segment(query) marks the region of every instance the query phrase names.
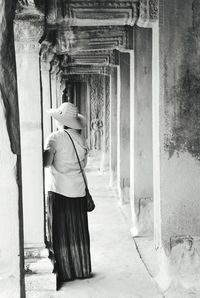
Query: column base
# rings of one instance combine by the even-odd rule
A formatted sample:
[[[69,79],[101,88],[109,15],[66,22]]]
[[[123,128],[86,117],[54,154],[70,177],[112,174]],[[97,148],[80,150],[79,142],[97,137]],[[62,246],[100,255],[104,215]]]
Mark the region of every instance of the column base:
[[[155,278],[156,281],[161,289],[166,292],[172,292],[177,289],[184,292],[191,291],[195,293],[199,293],[200,289],[200,237],[182,236],[176,236],[171,238],[170,243],[170,250],[169,255],[166,254],[164,248],[161,254],[161,265],[159,274]]]
[[[100,171],[103,172],[103,173],[108,171],[109,169],[109,157],[107,152],[102,152],[101,161],[100,167]]]
[[[153,219],[154,216],[153,211],[153,199],[150,197],[140,197],[142,198],[135,199],[137,208],[136,210],[137,216],[137,225],[138,235],[136,236],[153,236],[154,232]]]
[[[123,187],[125,188],[118,187],[118,191],[119,203],[121,205],[128,204],[130,201],[130,188],[128,187]]]
[[[110,183],[109,183],[111,188],[117,188],[117,175],[115,171],[110,169]]]
[[[53,269],[52,263],[48,257],[48,251],[46,248],[42,247],[30,247],[25,249],[24,253],[25,257],[25,283],[26,291],[30,293],[30,292],[34,291],[55,291],[56,289],[56,275],[52,273]]]

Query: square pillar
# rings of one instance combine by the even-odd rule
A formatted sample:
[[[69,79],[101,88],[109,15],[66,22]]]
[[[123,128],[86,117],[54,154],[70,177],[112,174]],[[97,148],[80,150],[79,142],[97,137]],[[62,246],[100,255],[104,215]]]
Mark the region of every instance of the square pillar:
[[[136,27],[133,32],[134,40],[134,50],[132,55],[134,60],[131,66],[133,72],[131,86],[134,85],[131,101],[131,107],[134,106],[131,110],[131,138],[135,138],[131,145],[131,159],[134,159],[131,163],[131,190],[130,188],[131,198],[134,202],[136,220],[134,230],[135,228],[135,235],[153,235],[153,162],[152,139],[152,29],[148,28],[142,28]]]
[[[43,143],[42,120],[42,101],[40,81],[39,46],[38,41],[43,31],[43,21],[30,24],[31,23],[17,20],[15,30],[15,39],[17,70],[20,118],[21,134],[22,170],[23,188],[22,186],[24,212],[23,216],[24,222],[24,256],[25,254],[26,288],[27,291],[38,291],[44,289],[56,289],[56,279],[52,272],[52,265],[48,257],[48,251],[46,250],[44,241],[45,237],[45,213],[44,190],[43,157]],[[24,39],[24,35],[20,35],[21,30],[25,31],[26,38],[31,36],[29,40]]]
[[[109,170],[109,128],[110,108],[110,77],[108,76],[103,75],[103,100],[102,114],[103,116],[103,126],[102,145],[102,149],[101,162],[100,169],[103,173],[104,172]]]
[[[199,137],[200,117],[200,110],[199,99],[200,89],[199,85],[200,79],[199,69],[200,17],[200,6],[199,1],[190,1],[171,0],[159,2],[159,24],[153,29],[154,53],[160,54],[154,62],[155,67],[154,76],[154,85],[159,82],[161,86],[154,87],[155,94],[153,98],[154,116],[154,157],[158,164],[154,171],[155,199],[155,231],[157,247],[164,251],[165,258],[161,264],[161,270],[157,280],[163,288],[167,288],[173,283],[186,289],[199,289],[200,285],[200,248],[199,244],[200,238],[200,218],[199,213],[200,207],[199,192],[200,186],[199,182],[200,172],[200,141]],[[158,73],[160,78],[157,82]]]
[[[43,112],[43,138],[45,141],[47,137],[51,132],[52,131],[51,118],[47,113],[47,110],[51,108],[51,95],[49,75],[49,71],[50,67],[49,63],[42,62],[42,70],[41,74],[42,78],[42,90],[43,106],[42,104]]]
[[[118,150],[117,154],[118,156],[117,160],[118,182],[118,191],[119,195],[120,203],[128,203],[130,195],[129,196],[130,184],[130,53],[120,53],[119,77],[119,87],[118,100],[117,104],[118,108],[117,118],[118,116],[117,128],[118,136],[117,134]]]
[[[118,78],[118,74],[119,68],[117,67],[112,67],[111,69],[110,82],[111,93],[110,98],[110,156],[109,160],[110,164],[110,183],[111,187],[116,188],[117,186],[117,149],[118,151],[117,144],[117,98]]]

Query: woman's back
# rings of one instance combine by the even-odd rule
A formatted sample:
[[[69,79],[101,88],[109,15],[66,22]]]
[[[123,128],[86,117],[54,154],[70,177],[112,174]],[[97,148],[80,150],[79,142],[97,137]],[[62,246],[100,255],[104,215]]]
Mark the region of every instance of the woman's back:
[[[65,130],[60,130],[51,134],[48,138],[45,146],[45,150],[49,150],[54,155],[53,159],[52,164],[50,168],[50,179],[49,190],[54,191],[60,194],[71,197],[80,197],[85,195],[85,187],[79,164],[77,158],[73,145],[68,135]],[[69,133],[73,140],[83,168],[85,167],[87,158],[87,149],[84,138],[73,129],[68,129],[67,132]]]

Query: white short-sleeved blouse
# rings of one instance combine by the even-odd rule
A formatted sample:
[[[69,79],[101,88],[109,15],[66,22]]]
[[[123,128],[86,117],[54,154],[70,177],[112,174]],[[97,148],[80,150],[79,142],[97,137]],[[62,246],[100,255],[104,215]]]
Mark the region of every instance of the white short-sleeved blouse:
[[[52,164],[49,169],[47,190],[55,192],[68,197],[85,197],[85,185],[80,169],[76,154],[72,143],[67,133],[63,130],[59,130],[49,135],[46,141],[45,146],[45,150],[48,150],[52,152],[54,156]],[[77,150],[77,151],[83,169],[85,167],[87,159],[87,147],[84,138],[73,129],[67,129],[73,140]]]

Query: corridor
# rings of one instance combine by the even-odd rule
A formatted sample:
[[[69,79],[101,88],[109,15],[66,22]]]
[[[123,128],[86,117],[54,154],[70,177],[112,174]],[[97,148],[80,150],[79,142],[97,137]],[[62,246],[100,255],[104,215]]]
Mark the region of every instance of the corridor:
[[[156,298],[163,297],[150,277],[147,272],[139,257],[129,231],[128,226],[123,216],[115,198],[109,186],[109,177],[105,174],[100,174],[94,166],[93,160],[89,160],[87,177],[88,176],[90,188],[96,203],[96,208],[89,216],[91,243],[92,265],[94,275],[93,279],[79,280],[73,282],[65,283],[59,291],[54,295],[48,294],[46,295],[41,293],[36,297],[47,298],[109,298]]]

